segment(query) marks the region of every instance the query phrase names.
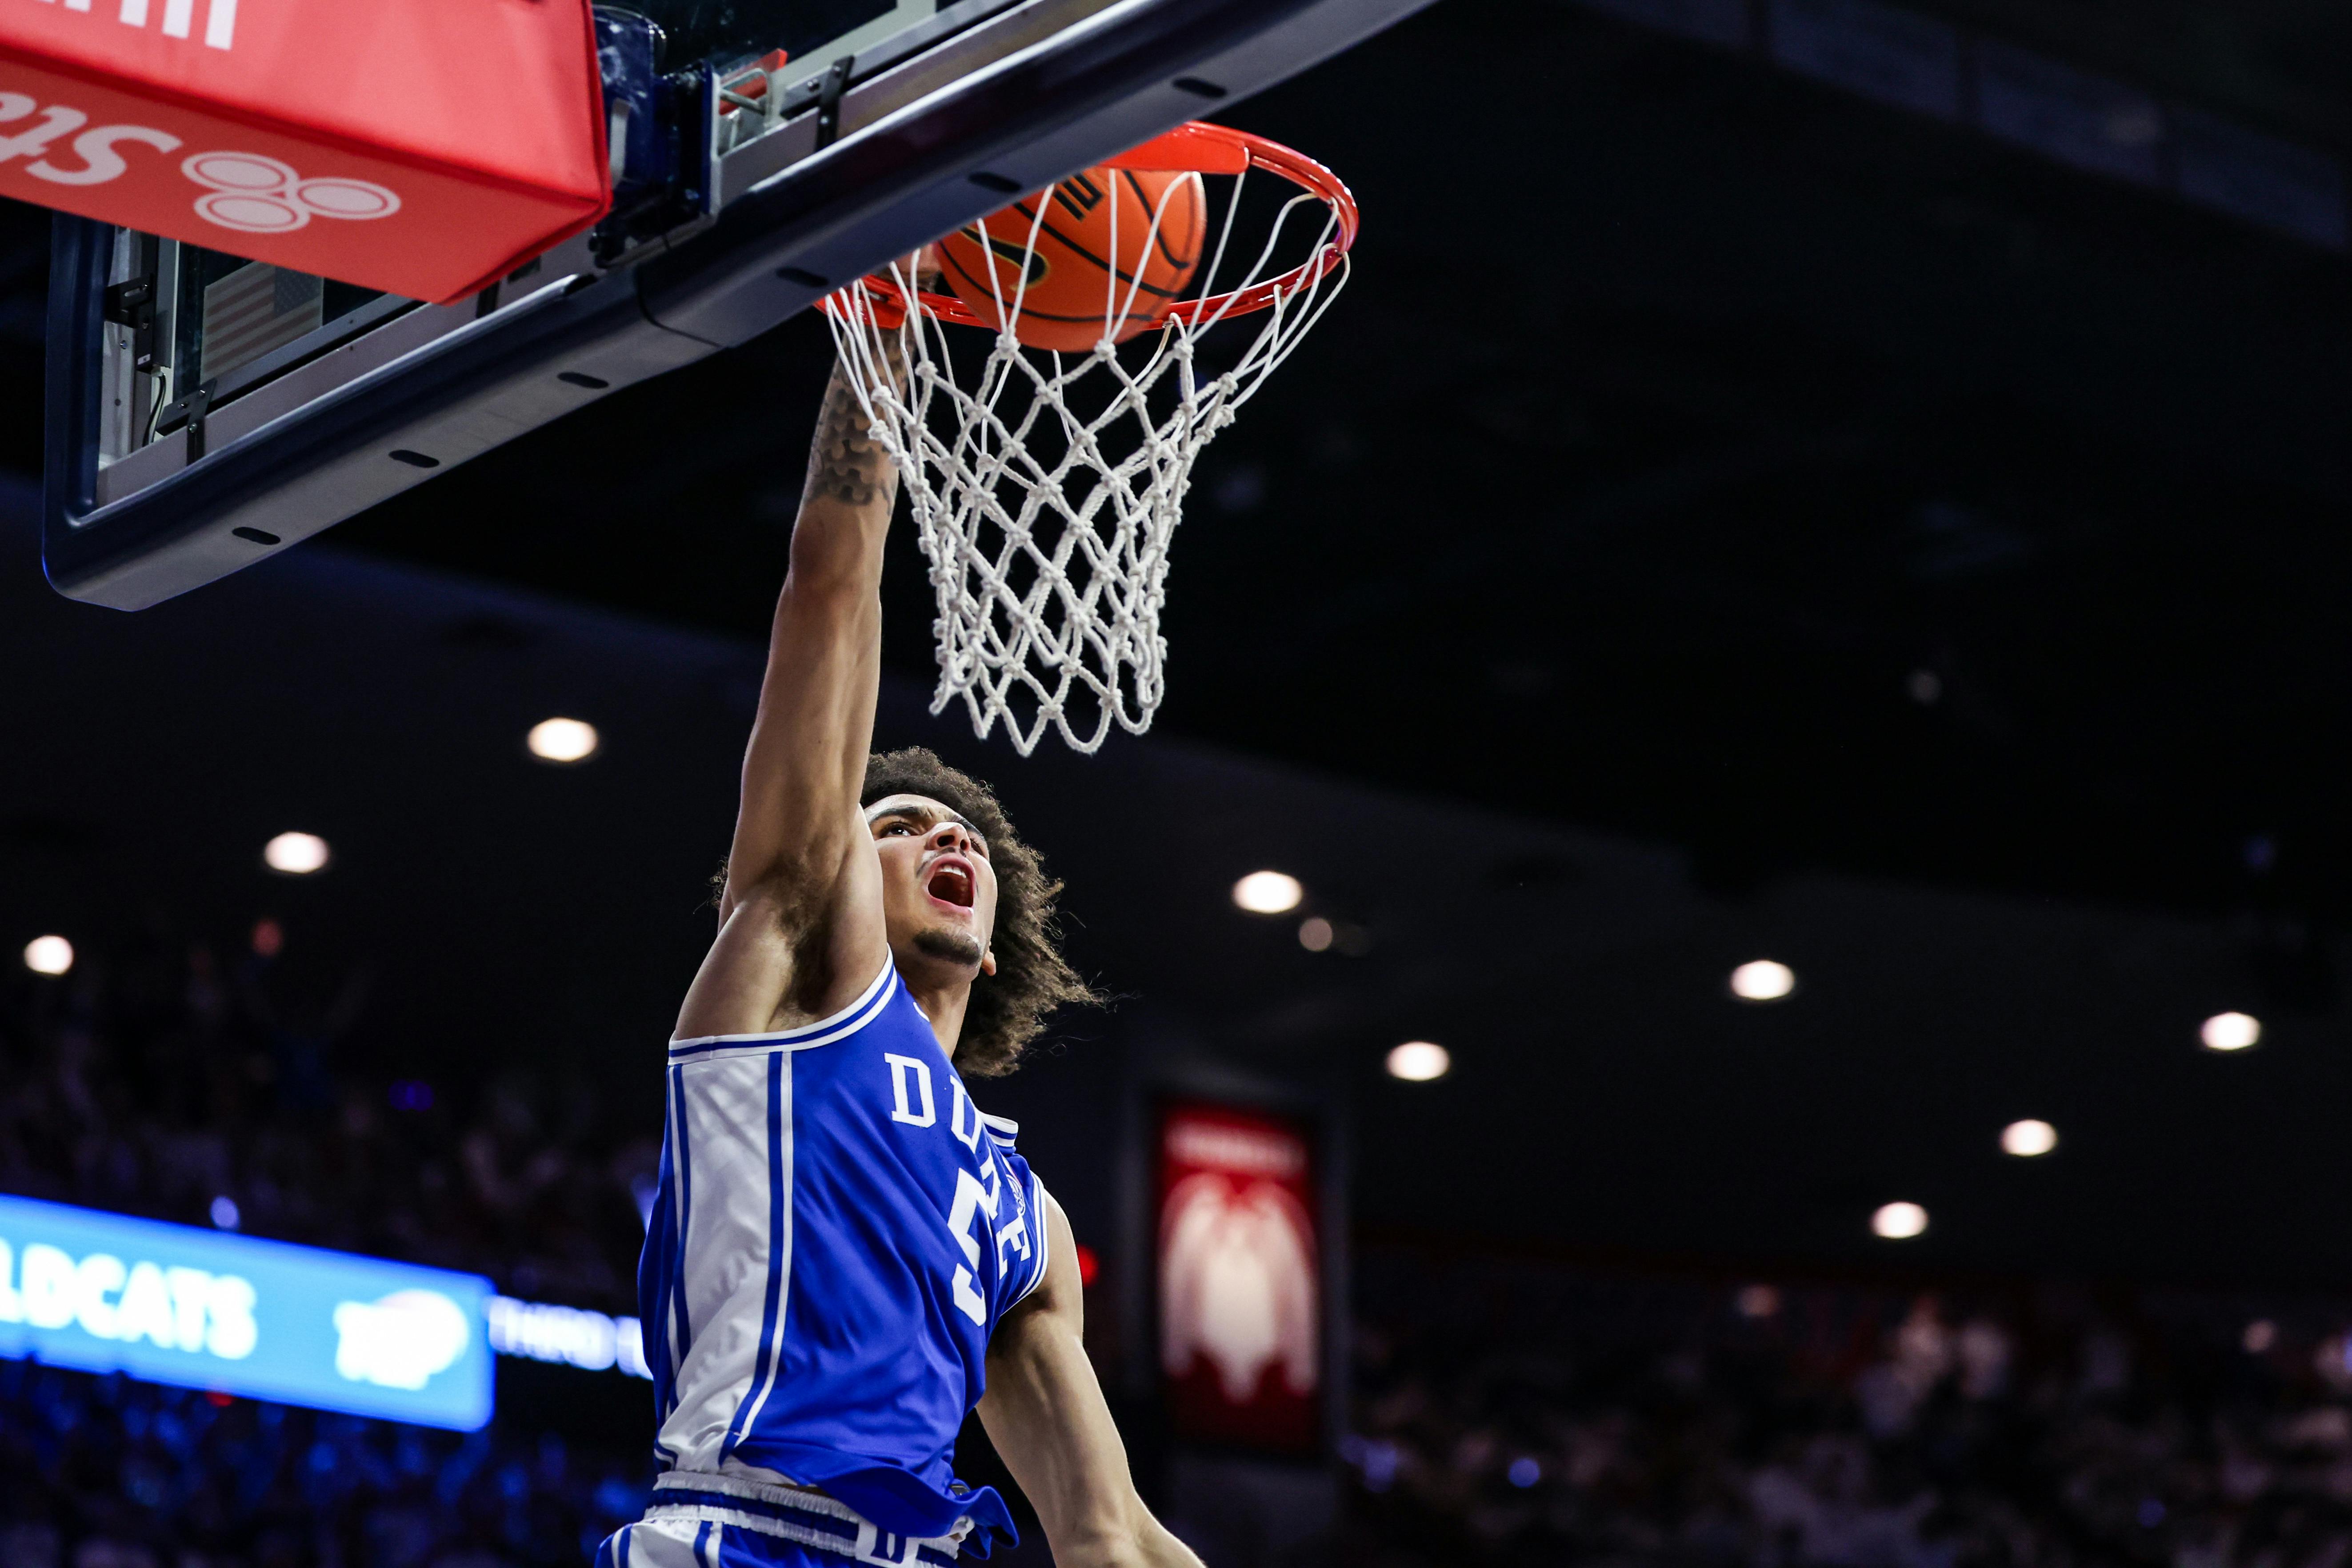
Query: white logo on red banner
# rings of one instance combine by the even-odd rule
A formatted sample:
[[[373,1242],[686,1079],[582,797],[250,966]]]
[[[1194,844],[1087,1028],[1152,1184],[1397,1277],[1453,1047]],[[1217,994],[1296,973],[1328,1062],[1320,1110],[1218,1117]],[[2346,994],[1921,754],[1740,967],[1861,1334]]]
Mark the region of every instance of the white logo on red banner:
[[[215,49],[228,50],[232,48],[238,0],[212,0],[207,10],[203,43]],[[190,37],[195,0],[162,0],[162,32],[167,37],[185,39]],[[124,25],[143,28],[149,20],[150,0],[121,0],[118,20]],[[92,0],[65,0],[65,9],[69,12],[90,13]]]
[[[141,143],[167,153],[180,146],[180,139],[154,128],[133,125],[104,125],[85,129],[89,115],[70,106],[53,105],[43,110],[41,122],[31,129],[0,136],[0,164],[24,155],[33,157],[26,171],[37,177],[58,184],[83,185],[107,183],[127,172],[127,164],[117,149],[123,143]],[[0,90],[0,123],[20,121],[40,110],[37,100],[23,93]],[[46,155],[53,142],[72,134],[71,151],[82,163],[79,169],[55,163]]]
[[[1171,1376],[1190,1373],[1197,1355],[1212,1363],[1227,1401],[1242,1405],[1256,1398],[1265,1372],[1277,1366],[1288,1389],[1297,1395],[1313,1392],[1318,1382],[1315,1268],[1310,1222],[1295,1199],[1271,1182],[1235,1183],[1219,1173],[1191,1175],[1170,1192],[1163,1212],[1163,1361]]]
[[[1313,1132],[1300,1119],[1241,1106],[1183,1101],[1168,1106],[1159,1144],[1160,1352],[1171,1428],[1181,1438],[1301,1457],[1317,1451],[1325,1414],[1318,1394],[1322,1300]]]
[[[224,151],[194,154],[182,163],[183,172],[193,183],[208,187],[208,194],[195,200],[195,212],[215,225],[246,233],[268,234],[289,233],[305,227],[313,216],[361,221],[385,217],[400,210],[401,199],[390,189],[370,182],[346,177],[302,177],[289,165],[260,153]]]
[[[194,203],[197,215],[220,226],[248,234],[285,234],[303,228],[315,217],[365,221],[388,216],[401,209],[401,197],[380,184],[342,176],[304,177],[284,162],[259,153],[215,150],[188,156],[180,165],[186,177],[207,191]],[[181,145],[180,138],[152,127],[127,124],[89,126],[84,110],[67,105],[40,106],[36,99],[19,92],[0,91],[0,124],[20,121],[39,112],[40,121],[28,129],[0,135],[0,164],[26,157],[26,173],[58,185],[89,185],[111,183],[130,171],[121,149],[136,144],[170,153]],[[72,159],[61,164],[48,156],[54,145],[69,137]]]

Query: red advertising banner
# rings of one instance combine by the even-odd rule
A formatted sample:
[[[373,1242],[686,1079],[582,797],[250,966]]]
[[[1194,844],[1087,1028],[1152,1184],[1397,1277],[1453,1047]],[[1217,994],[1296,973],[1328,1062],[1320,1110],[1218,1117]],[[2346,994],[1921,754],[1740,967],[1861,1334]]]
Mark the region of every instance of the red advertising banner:
[[[588,0],[10,0],[0,13],[0,195],[316,275],[438,302],[464,297],[596,220],[608,206],[604,112]]]
[[[1304,1458],[1318,1450],[1321,1430],[1322,1293],[1314,1142],[1307,1125],[1289,1117],[1205,1102],[1173,1101],[1163,1106],[1159,1147],[1159,1283],[1161,1360],[1168,1406],[1177,1437]]]

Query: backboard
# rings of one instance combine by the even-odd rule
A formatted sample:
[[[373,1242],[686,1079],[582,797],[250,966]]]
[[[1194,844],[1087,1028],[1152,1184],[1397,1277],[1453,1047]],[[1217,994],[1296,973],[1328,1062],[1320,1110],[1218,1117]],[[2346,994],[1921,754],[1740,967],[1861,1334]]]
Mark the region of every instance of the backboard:
[[[1286,79],[1418,9],[1424,0],[646,0],[638,10],[597,9],[615,198],[611,216],[462,304],[432,306],[61,215],[56,218],[48,341],[44,560],[51,584],[68,597],[140,609],[260,561],[440,472],[614,391],[751,339],[876,266],[1067,174]]]

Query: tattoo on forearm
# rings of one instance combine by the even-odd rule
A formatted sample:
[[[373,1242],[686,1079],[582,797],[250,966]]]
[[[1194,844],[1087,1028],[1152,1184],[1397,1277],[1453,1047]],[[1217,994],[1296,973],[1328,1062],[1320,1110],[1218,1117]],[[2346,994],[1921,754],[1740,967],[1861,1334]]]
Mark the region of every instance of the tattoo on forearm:
[[[866,429],[867,417],[837,368],[824,399],[813,445],[806,489],[809,497],[823,496],[853,506],[880,505],[887,509],[894,502],[898,476],[889,457]]]

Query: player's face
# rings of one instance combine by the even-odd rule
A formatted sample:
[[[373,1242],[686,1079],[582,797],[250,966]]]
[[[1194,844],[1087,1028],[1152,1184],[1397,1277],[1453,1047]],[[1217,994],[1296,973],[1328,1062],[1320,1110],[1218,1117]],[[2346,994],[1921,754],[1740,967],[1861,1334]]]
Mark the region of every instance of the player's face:
[[[876,843],[883,875],[886,923],[891,947],[904,958],[909,950],[933,962],[992,973],[994,965],[989,948],[999,891],[985,840],[963,817],[938,801],[916,795],[893,795],[866,808],[866,818]]]

